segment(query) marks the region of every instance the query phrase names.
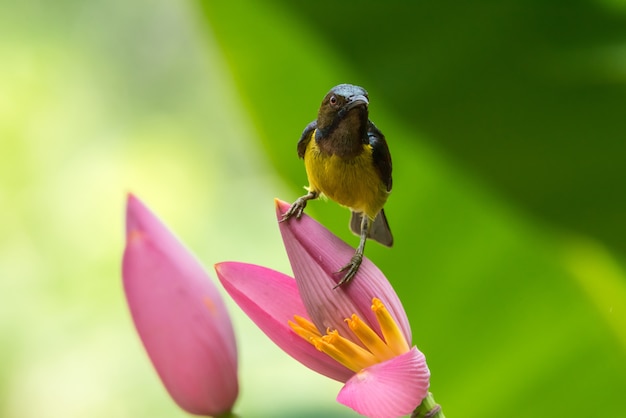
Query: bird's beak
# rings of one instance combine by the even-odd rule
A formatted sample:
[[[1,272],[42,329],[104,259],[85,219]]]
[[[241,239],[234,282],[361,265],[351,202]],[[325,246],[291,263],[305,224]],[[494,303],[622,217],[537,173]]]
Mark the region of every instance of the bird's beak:
[[[349,110],[353,108],[358,106],[363,105],[366,107],[368,106],[369,102],[366,96],[362,95],[357,95],[350,97],[349,100],[346,105],[346,110]]]

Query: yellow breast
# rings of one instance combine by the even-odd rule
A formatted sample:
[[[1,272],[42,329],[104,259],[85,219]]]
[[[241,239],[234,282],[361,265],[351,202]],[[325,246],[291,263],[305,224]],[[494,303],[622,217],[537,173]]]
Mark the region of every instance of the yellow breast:
[[[373,219],[383,207],[389,194],[379,176],[373,164],[372,157],[372,149],[370,145],[363,145],[363,152],[356,157],[347,159],[334,155],[329,155],[321,152],[314,138],[312,138],[307,147],[304,157],[305,166],[309,183],[309,190],[321,193],[340,204],[349,208],[356,212],[363,212]]]

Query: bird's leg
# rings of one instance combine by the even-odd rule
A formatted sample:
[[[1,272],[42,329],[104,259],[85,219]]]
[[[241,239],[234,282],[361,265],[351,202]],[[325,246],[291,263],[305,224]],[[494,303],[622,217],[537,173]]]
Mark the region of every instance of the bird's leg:
[[[356,274],[362,262],[366,242],[372,223],[367,215],[363,212],[361,225],[360,240],[359,244],[349,263],[340,268],[337,272],[338,274],[347,270],[347,272],[334,288],[335,289],[349,282]]]
[[[308,200],[314,199],[318,197],[319,193],[315,191],[309,191],[306,195],[299,197],[290,207],[288,211],[284,213],[280,221],[281,222],[287,221],[290,218],[295,215],[298,220],[302,215],[303,211],[307,204]]]

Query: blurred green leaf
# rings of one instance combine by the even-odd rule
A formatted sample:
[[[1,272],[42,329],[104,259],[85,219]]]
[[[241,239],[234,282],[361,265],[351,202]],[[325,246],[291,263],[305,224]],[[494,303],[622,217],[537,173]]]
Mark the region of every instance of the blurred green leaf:
[[[623,257],[626,252],[626,224],[622,220],[626,209],[626,193],[621,193],[626,175],[626,119],[622,116],[626,98],[626,12],[625,1],[548,1],[524,0],[459,2],[452,0],[407,3],[401,0],[391,0],[384,4],[371,0],[358,3],[324,0],[304,3],[276,0],[328,44],[367,84],[386,109],[399,117],[410,128],[426,134],[423,140],[432,142],[461,166],[481,177],[482,181],[526,211],[553,224],[598,238],[620,251]]]
[[[451,5],[422,5],[451,19],[441,23],[431,15],[416,15],[417,6],[355,7],[354,3],[318,2],[299,7],[283,2],[242,1],[232,5],[224,2],[201,2],[210,29],[214,31],[270,157],[279,172],[294,186],[294,194],[282,198],[294,200],[307,180],[294,148],[302,129],[315,115],[321,98],[333,85],[344,82],[364,85],[370,92],[370,115],[388,139],[394,162],[394,189],[386,210],[397,242],[391,251],[370,242],[366,251],[394,283],[408,309],[414,331],[414,342],[426,353],[433,376],[432,389],[448,416],[479,417],[576,416],[588,399],[594,416],[618,416],[621,412],[623,391],[626,386],[626,352],[622,323],[626,277],[606,249],[591,250],[544,223],[538,222],[496,195],[431,144],[421,132],[419,122],[435,124],[441,128],[428,130],[436,136],[449,127],[432,112],[414,117],[431,104],[439,109],[473,118],[465,124],[477,124],[467,141],[475,141],[481,132],[520,126],[526,116],[513,114],[512,103],[492,101],[487,109],[472,104],[477,89],[491,79],[493,71],[481,75],[482,69],[464,72],[454,60],[473,59],[472,52],[481,48],[497,64],[495,71],[516,70],[521,77],[530,71],[499,59],[513,44],[518,51],[529,45],[523,38],[509,44],[493,37],[494,32],[511,33],[508,20],[486,29],[504,12],[512,19],[518,12],[531,10],[521,6],[485,4],[445,14],[440,10]],[[314,202],[306,209],[349,242],[357,243],[347,230],[348,213],[333,203]],[[431,39],[431,44],[415,44],[415,48],[433,48],[439,66],[420,71],[418,56],[408,45],[418,35]],[[475,147],[472,155],[484,154],[494,165],[511,166],[511,155],[505,154],[491,141]],[[429,86],[431,80],[465,90],[466,100],[458,102],[455,95],[437,100]],[[543,130],[540,111],[529,101],[517,104],[533,113],[525,134],[537,141],[543,136],[532,134]],[[478,31],[473,39],[452,39],[450,30],[462,24]],[[510,109],[510,117],[495,122],[482,113]],[[545,172],[528,170],[530,184],[539,187]],[[457,53],[468,47],[463,56],[448,56],[448,45]],[[542,161],[536,153],[528,153],[529,162]],[[493,92],[504,79],[494,79]],[[507,86],[519,93],[523,85]],[[608,267],[612,273],[610,280],[604,276]],[[482,20],[471,20],[480,12]]]

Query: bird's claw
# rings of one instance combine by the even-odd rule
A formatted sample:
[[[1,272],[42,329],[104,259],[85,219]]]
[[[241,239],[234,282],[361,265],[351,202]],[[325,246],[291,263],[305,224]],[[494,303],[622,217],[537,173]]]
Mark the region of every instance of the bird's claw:
[[[301,197],[297,199],[283,215],[280,221],[281,223],[286,221],[295,215],[296,219],[300,219],[307,204],[307,200]]]
[[[351,259],[349,263],[340,268],[336,273],[341,273],[347,270],[347,272],[344,276],[333,288],[334,289],[343,285],[346,284],[353,279],[357,272],[362,262],[363,254],[355,253]]]

